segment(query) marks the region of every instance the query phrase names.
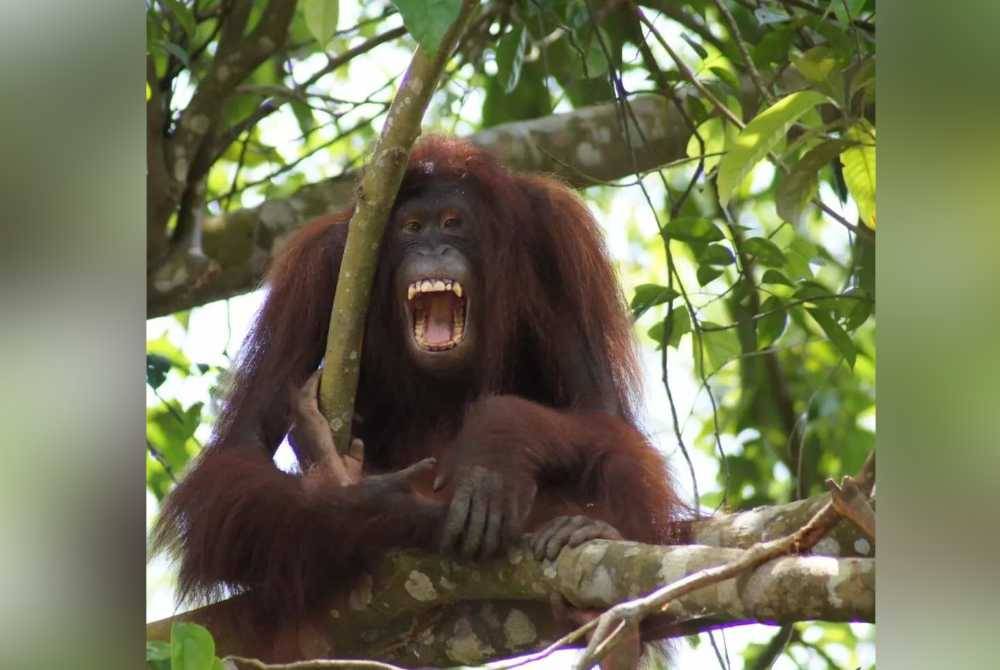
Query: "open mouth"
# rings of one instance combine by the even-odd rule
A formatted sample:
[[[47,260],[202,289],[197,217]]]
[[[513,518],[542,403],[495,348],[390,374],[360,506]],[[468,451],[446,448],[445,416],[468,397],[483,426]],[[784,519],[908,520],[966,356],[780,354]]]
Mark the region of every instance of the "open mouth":
[[[414,339],[418,346],[425,351],[442,351],[454,348],[463,340],[466,328],[467,301],[462,285],[456,280],[439,278],[441,279],[423,279],[411,283],[408,288],[408,300],[412,321],[411,326]]]

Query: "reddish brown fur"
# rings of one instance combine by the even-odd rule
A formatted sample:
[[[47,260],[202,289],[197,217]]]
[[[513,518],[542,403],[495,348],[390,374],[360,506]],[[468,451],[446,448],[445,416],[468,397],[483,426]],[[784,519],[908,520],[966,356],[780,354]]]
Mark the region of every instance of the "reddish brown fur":
[[[459,385],[429,380],[408,361],[391,308],[391,266],[380,262],[368,319],[354,433],[366,442],[366,474],[397,470],[431,454],[448,459],[456,445],[472,439],[485,447],[489,464],[514,476],[536,478],[540,490],[526,528],[530,530],[561,514],[584,514],[612,523],[625,538],[652,543],[668,543],[677,503],[663,459],[634,425],[638,378],[630,322],[596,222],[573,192],[550,178],[510,174],[486,153],[462,141],[429,137],[415,147],[398,202],[430,180],[458,180],[476,204],[480,239],[478,300],[481,338],[475,371]],[[301,476],[280,472],[271,458],[290,427],[286,388],[301,384],[321,361],[350,212],[313,221],[293,236],[269,271],[267,298],[241,352],[233,387],[210,446],[166,502],[157,530],[156,545],[180,555],[180,590],[183,596],[212,597],[229,590],[253,590],[268,616],[290,616],[314,606],[390,547],[433,549],[447,510],[446,500],[400,495],[397,500],[367,499],[361,487],[325,487],[307,495]]]

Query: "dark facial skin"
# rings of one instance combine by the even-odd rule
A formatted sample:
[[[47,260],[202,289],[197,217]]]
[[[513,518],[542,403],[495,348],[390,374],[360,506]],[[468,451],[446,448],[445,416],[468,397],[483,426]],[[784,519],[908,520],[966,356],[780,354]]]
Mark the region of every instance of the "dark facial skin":
[[[393,292],[405,330],[404,339],[411,358],[419,368],[437,377],[455,377],[468,370],[473,361],[477,343],[476,321],[473,317],[476,304],[478,284],[472,271],[472,261],[477,244],[473,211],[468,198],[458,186],[445,186],[424,192],[403,202],[394,212],[389,224],[395,271]]]

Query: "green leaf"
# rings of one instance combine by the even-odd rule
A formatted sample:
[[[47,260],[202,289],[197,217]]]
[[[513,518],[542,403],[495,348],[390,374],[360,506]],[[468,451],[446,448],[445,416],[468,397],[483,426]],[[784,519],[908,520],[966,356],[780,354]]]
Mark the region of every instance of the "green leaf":
[[[303,0],[303,13],[307,27],[322,49],[326,49],[336,32],[339,18],[339,0]]]
[[[773,63],[783,63],[787,60],[789,49],[795,37],[795,31],[786,25],[775,29],[767,31],[754,47],[752,53],[753,60],[760,66],[767,66]]]
[[[686,242],[705,243],[724,239],[724,235],[717,225],[706,219],[697,217],[681,217],[668,222],[663,228],[668,237]]]
[[[502,123],[542,117],[552,112],[552,101],[544,70],[540,62],[535,61],[522,65],[520,80],[514,90],[506,94],[498,77],[491,77],[486,84],[486,91],[482,111],[482,124],[485,129]]]
[[[844,356],[851,368],[853,368],[856,360],[857,352],[853,343],[846,331],[837,323],[829,312],[822,309],[807,309],[808,313],[817,321],[829,339]]]
[[[200,425],[203,403],[197,402],[184,411],[176,400],[171,400],[166,404],[160,404],[147,411],[146,435],[148,440],[158,449],[169,466],[176,471],[181,471],[197,448],[192,438]]]
[[[191,310],[185,310],[183,311],[173,313],[173,317],[181,326],[186,332],[189,325]]]
[[[853,295],[857,295],[858,299],[850,301],[855,304],[848,311],[844,327],[848,331],[853,331],[862,325],[866,321],[873,311],[874,303],[864,291],[853,290],[847,293]]]
[[[758,262],[766,266],[776,267],[780,267],[784,266],[787,260],[783,252],[772,242],[768,239],[760,237],[753,237],[745,240],[741,246],[743,251],[755,257]]]
[[[794,225],[798,225],[810,200],[816,195],[818,184],[818,171],[837,157],[847,144],[843,140],[828,140],[813,148],[801,158],[781,180],[775,191],[775,201],[777,212],[782,219]]]
[[[521,26],[517,26],[498,41],[496,58],[498,71],[496,76],[505,93],[513,92],[520,78],[521,72],[528,43],[528,34]]]
[[[704,47],[684,32],[681,32],[681,37],[695,52],[701,59],[706,59],[709,55]]]
[[[168,340],[165,335],[155,340],[148,341],[146,345],[147,354],[153,354],[158,355],[165,359],[183,375],[187,375],[191,366],[190,360],[185,356],[181,350]]]
[[[699,254],[698,258],[699,264],[718,265],[728,265],[734,263],[735,259],[732,252],[727,248],[721,245],[713,244],[708,246]]]
[[[186,68],[190,69],[191,66],[189,54],[183,47],[167,40],[163,40],[159,42],[159,46],[168,52],[182,62]]]
[[[653,284],[643,284],[636,287],[634,295],[630,305],[634,319],[638,319],[643,314],[654,306],[669,302],[681,295],[676,291],[669,287]]]
[[[170,644],[161,640],[146,640],[146,660],[150,661],[169,660],[171,656],[171,651]]]
[[[662,349],[665,343],[672,347],[677,348],[682,336],[691,330],[690,319],[686,307],[677,307],[669,315],[655,324],[646,332],[658,345],[657,350]]]
[[[409,32],[423,49],[430,54],[436,53],[444,36],[460,14],[462,0],[393,0],[393,4],[397,7]]]
[[[810,280],[805,280],[800,283],[794,295],[796,299],[804,301],[820,300],[820,302],[825,302],[825,299],[830,298],[833,294],[824,286],[818,282]]]
[[[806,79],[815,83],[825,83],[838,66],[838,60],[834,51],[826,45],[812,48],[798,56],[792,56],[791,60],[799,71]]]
[[[787,275],[794,279],[810,279],[813,275],[812,270],[809,264],[817,255],[818,251],[816,246],[801,236],[796,236],[791,243],[787,247],[785,252],[788,260],[785,270]]]
[[[584,58],[582,64],[583,78],[590,79],[602,76],[608,72],[609,66],[606,54],[601,47],[601,43],[608,45],[611,41],[603,30],[592,31],[589,24],[575,31],[578,41],[584,45]]]
[[[299,128],[303,135],[309,133],[315,126],[315,118],[312,110],[307,104],[300,100],[292,100],[290,103],[291,109],[298,123]]]
[[[698,137],[700,136],[704,145],[704,171],[709,172],[719,163],[725,150],[734,140],[738,133],[736,127],[728,121],[718,117],[712,117],[697,127],[697,134],[692,133],[687,145],[687,156],[696,158],[702,155]]]
[[[174,622],[171,627],[171,670],[213,670],[215,655],[215,642],[207,629],[199,625],[185,622]]]
[[[788,286],[793,286],[792,282],[782,273],[773,269],[769,269],[764,272],[761,281],[762,283],[775,284],[780,284]]]
[[[146,367],[147,383],[154,389],[158,389],[165,381],[168,373],[172,366],[171,361],[167,358],[158,354],[147,354],[147,369]]]
[[[196,29],[196,22],[193,14],[190,9],[178,0],[165,0],[165,4],[169,7],[170,12],[181,26],[185,33],[190,37],[194,36]]]
[[[861,219],[873,230],[876,226],[876,163],[875,130],[870,123],[863,119],[846,131],[845,137],[858,144],[844,150],[840,155],[843,166],[843,176],[849,192],[857,204]]]
[[[734,328],[719,330],[703,330],[696,339],[692,348],[695,365],[699,376],[706,377],[719,369],[729,361],[741,355],[742,351],[738,336]],[[711,322],[701,322],[702,328],[718,328],[718,325]]]
[[[771,346],[784,332],[787,324],[788,316],[787,311],[778,297],[773,296],[765,300],[760,309],[761,318],[757,320],[758,348],[762,349]]]
[[[707,265],[703,265],[698,267],[696,274],[700,286],[704,287],[709,283],[723,274],[722,270]]]
[[[783,98],[751,120],[735,139],[732,145],[720,162],[717,185],[721,204],[725,206],[736,189],[757,163],[764,158],[773,147],[784,139],[786,132],[799,118],[818,105],[829,101],[829,97],[814,91],[799,91]]]

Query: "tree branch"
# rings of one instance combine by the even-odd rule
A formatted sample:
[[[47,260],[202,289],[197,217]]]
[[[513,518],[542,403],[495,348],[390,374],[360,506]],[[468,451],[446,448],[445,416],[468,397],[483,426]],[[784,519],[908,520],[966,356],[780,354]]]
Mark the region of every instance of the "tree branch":
[[[320,390],[320,409],[329,422],[334,442],[342,453],[347,453],[350,443],[355,394],[361,367],[365,320],[383,232],[405,172],[411,148],[420,133],[423,115],[447,63],[471,19],[476,3],[464,0],[459,15],[441,41],[436,53],[429,53],[418,47],[390,107],[382,132],[369,163],[362,172],[357,189],[357,204],[350,222],[329,325]]]
[[[173,137],[165,141],[163,153],[170,189],[155,186],[156,192],[170,196],[162,198],[148,213],[147,228],[164,232],[170,215],[175,211],[184,192],[203,177],[212,163],[206,159],[210,152],[206,151],[215,136],[224,101],[243,80],[284,44],[296,4],[295,0],[270,0],[257,26],[249,36],[242,35],[253,3],[248,0],[235,0],[235,4],[224,19],[218,47],[209,72],[199,83],[188,105],[181,114]],[[163,249],[160,255],[151,258],[150,269],[156,271],[160,258],[169,250]],[[162,276],[149,283],[163,280]]]
[[[835,503],[829,499],[807,523],[793,533],[774,540],[759,542],[728,562],[664,581],[668,583],[645,595],[616,605],[588,624],[579,628],[577,632],[592,631],[587,648],[576,666],[577,670],[588,670],[614,649],[621,631],[638,626],[644,619],[666,612],[676,612],[683,598],[701,593],[707,588],[713,590],[739,576],[757,572],[763,567],[773,569],[792,554],[808,551],[833,528],[839,518]],[[858,477],[859,490],[868,495],[874,485],[875,465],[875,452],[871,451],[868,456]],[[872,611],[874,615],[874,584],[872,584]],[[840,595],[833,595],[833,599],[840,600]]]
[[[747,558],[746,550],[692,546],[656,546],[625,542],[592,541],[578,548],[564,550],[555,561],[536,562],[525,548],[514,549],[504,558],[480,564],[455,562],[436,556],[402,552],[387,558],[350,593],[308,621],[285,624],[271,640],[248,634],[238,627],[245,601],[239,597],[147,625],[147,638],[167,639],[172,620],[196,621],[212,630],[219,653],[268,658],[276,647],[284,648],[288,658],[363,658],[411,666],[475,664],[543,648],[567,632],[566,623],[554,620],[549,602],[555,593],[580,608],[605,608],[684,577]],[[874,559],[785,556],[743,575],[677,597],[661,617],[658,636],[689,634],[709,621],[710,628],[752,622],[779,623],[806,620],[843,621],[874,621]],[[802,597],[788,598],[789,590]]]
[[[675,108],[660,96],[644,95],[631,100],[638,126],[646,140],[640,144],[633,141],[634,157],[622,140],[623,132],[615,103],[607,103],[538,119],[504,124],[470,135],[468,139],[491,152],[512,169],[555,174],[576,187],[607,183],[687,157],[687,135],[683,121]],[[150,317],[160,316],[250,291],[256,288],[271,258],[288,235],[307,221],[328,211],[348,208],[353,199],[357,173],[348,173],[303,187],[289,198],[269,200],[259,206],[205,219],[204,248],[207,255],[218,263],[219,273],[198,287],[185,286],[182,282],[150,282],[147,297],[147,312]],[[631,131],[633,138],[639,135],[634,126]]]
[[[748,547],[793,533],[828,504],[828,494],[806,500],[696,521],[691,526],[692,541],[698,545],[662,547],[623,542],[594,542],[562,553],[556,561],[536,562],[524,549],[514,549],[505,557],[481,564],[461,563],[437,556],[403,552],[390,555],[353,589],[310,620],[285,624],[270,640],[250,636],[237,624],[248,616],[240,596],[147,625],[147,638],[167,640],[173,619],[199,622],[214,632],[220,653],[266,658],[273,648],[290,646],[299,657],[367,658],[407,665],[471,663],[538,650],[569,632],[565,619],[556,619],[549,602],[555,593],[578,607],[606,607],[702,570],[744,558]],[[801,620],[870,621],[874,619],[874,552],[850,521],[840,521],[807,557],[788,556],[743,575],[679,598],[664,615],[650,618],[641,624],[644,640],[678,636],[755,621],[783,624]]]

